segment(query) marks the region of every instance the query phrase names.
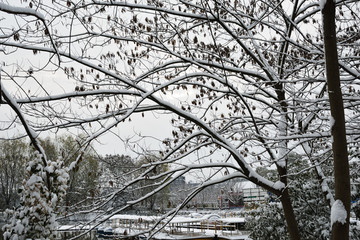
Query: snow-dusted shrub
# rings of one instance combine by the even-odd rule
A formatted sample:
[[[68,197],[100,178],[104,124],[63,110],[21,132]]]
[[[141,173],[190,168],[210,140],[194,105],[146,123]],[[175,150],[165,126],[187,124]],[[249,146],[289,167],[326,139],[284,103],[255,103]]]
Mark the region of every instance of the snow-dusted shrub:
[[[303,162],[300,156],[295,155],[290,158],[289,169],[289,179],[288,186],[295,214],[302,239],[306,240],[319,239],[328,239],[330,232],[330,209],[328,204],[325,200],[320,184],[315,173],[304,160]],[[264,235],[268,239],[289,239],[285,218],[279,201],[275,203],[267,202],[260,204],[258,208],[252,211],[248,221],[248,226],[252,231],[252,237],[254,240],[259,239],[264,239]],[[275,177],[274,170],[269,170],[265,173],[270,177]]]
[[[4,239],[18,240],[19,239],[53,239],[57,225],[55,220],[56,214],[55,212],[60,201],[65,195],[69,176],[65,167],[64,169],[61,159],[55,162],[49,161],[47,166],[43,167],[41,155],[37,154],[33,161],[30,161],[26,170],[27,178],[23,183],[21,190],[20,188],[21,201],[20,206],[15,210],[7,210],[6,213],[9,218],[9,223],[4,226]]]
[[[350,171],[352,187],[352,191],[351,192],[353,204],[352,205],[352,210],[354,213],[356,218],[360,219],[360,161],[358,155],[350,162]]]
[[[316,173],[306,163],[302,162],[300,158],[296,158],[289,164],[289,182],[288,186],[291,196],[292,203],[302,239],[307,240],[319,239],[320,240],[330,239],[331,230],[330,223],[330,209],[329,204],[325,198],[318,180]],[[280,202],[269,202],[259,203],[255,209],[251,211],[247,218],[247,227],[252,231],[251,236],[253,240],[261,239],[289,239],[284,214],[282,210]],[[330,176],[327,182],[332,189],[333,187],[333,182],[331,178],[331,159],[323,163],[323,169],[326,174]],[[350,226],[350,235],[352,240],[360,240],[359,231],[354,226]],[[272,171],[267,171],[266,175],[272,175]]]
[[[301,183],[297,183],[292,186],[292,200],[294,209],[302,239],[328,239],[330,232],[329,233],[330,228],[329,207],[325,202],[321,191],[316,183],[310,179],[305,183],[303,182],[302,186],[299,186]],[[252,232],[252,237],[254,240],[259,239],[288,239],[286,224],[285,218],[281,206],[281,202],[270,203],[272,202],[260,204],[258,208],[251,211],[251,216],[247,219],[248,223],[248,227]]]
[[[285,220],[284,216],[282,212],[283,211],[280,203],[276,202],[271,202],[267,204],[254,204],[255,209],[249,212],[251,214],[246,216],[246,227],[252,232],[251,235],[252,239],[256,240],[257,239],[269,239],[284,240],[289,239],[288,232],[285,224]]]

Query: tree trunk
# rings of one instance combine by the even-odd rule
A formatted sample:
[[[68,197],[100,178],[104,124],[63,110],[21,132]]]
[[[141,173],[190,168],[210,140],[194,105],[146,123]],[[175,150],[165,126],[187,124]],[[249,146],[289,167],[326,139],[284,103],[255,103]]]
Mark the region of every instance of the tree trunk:
[[[345,225],[337,221],[332,226],[332,239],[344,240],[349,239],[349,225],[350,203],[350,182],[348,156],[346,137],[345,126],[344,110],[340,82],[340,78],[338,61],[336,37],[335,20],[335,3],[331,0],[327,0],[322,11],[323,15],[323,23],[326,67],[326,71],[331,114],[334,123],[331,129],[333,140],[332,146],[334,161],[335,191],[335,200],[341,200],[345,208],[347,213]]]
[[[297,222],[291,200],[288,190],[287,186],[282,192],[280,196],[280,200],[282,205],[285,218],[288,229],[288,231],[291,240],[300,240],[300,234]],[[287,167],[285,166],[277,166],[277,170],[280,177],[280,181],[286,185],[287,185]],[[287,166],[288,159],[286,158],[285,160]]]
[[[290,237],[291,240],[300,240],[300,234],[299,232],[297,223],[292,205],[288,191],[288,188],[285,188],[282,195],[281,194],[280,201],[281,201],[285,217]]]

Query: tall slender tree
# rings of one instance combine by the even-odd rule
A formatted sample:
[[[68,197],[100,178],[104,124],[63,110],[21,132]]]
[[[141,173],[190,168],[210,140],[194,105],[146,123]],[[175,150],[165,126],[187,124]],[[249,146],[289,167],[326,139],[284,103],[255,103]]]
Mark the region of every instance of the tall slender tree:
[[[339,65],[336,33],[335,14],[335,9],[336,5],[335,1],[327,0],[322,3],[323,25],[324,33],[325,61],[329,98],[331,113],[331,120],[332,148],[334,159],[335,194],[335,202],[332,206],[331,216],[332,232],[332,239],[349,239],[349,222],[351,197],[350,178],[348,155],[347,142],[346,135],[344,110],[340,80]]]

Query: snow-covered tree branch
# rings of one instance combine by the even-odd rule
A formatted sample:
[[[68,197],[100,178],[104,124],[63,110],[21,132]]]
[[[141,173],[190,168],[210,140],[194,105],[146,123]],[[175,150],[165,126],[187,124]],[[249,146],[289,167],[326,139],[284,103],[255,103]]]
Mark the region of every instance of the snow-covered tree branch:
[[[3,58],[1,74],[1,92],[7,106],[13,110],[1,127],[0,132],[5,135],[19,123],[25,127],[24,135],[28,135],[40,153],[41,148],[36,139],[40,134],[54,134],[58,131],[81,132],[86,140],[79,144],[77,154],[67,165],[74,172],[82,162],[84,152],[93,142],[110,133],[117,135],[120,144],[138,154],[138,158],[155,154],[156,160],[136,165],[129,175],[131,179],[124,177],[120,187],[97,197],[82,209],[74,204],[74,212],[88,212],[106,209],[120,195],[127,194],[133,198],[105,214],[111,215],[137,204],[163,190],[178,176],[202,176],[200,188],[232,178],[244,178],[262,187],[280,199],[291,239],[301,239],[301,232],[293,208],[288,169],[291,154],[297,153],[317,174],[324,194],[331,204],[334,199],[330,187],[322,170],[322,153],[330,151],[332,123],[325,71],[324,42],[319,1],[250,1],[244,0],[216,1],[160,1],[156,0],[112,1],[73,1],[69,0],[47,1],[28,0],[11,7],[6,1],[0,1],[0,53]],[[341,88],[343,94],[347,135],[350,150],[349,159],[358,157],[359,87],[359,30],[358,1],[336,1],[337,13],[336,17]],[[138,119],[141,125],[150,125],[148,118],[151,114],[168,119],[162,130],[168,136],[162,139],[143,136],[139,133],[132,138],[121,135],[118,130],[127,127]],[[276,170],[276,178],[268,178],[257,171],[258,166]],[[151,149],[140,144],[155,141]],[[142,196],[136,195],[136,190],[144,190]],[[322,150],[315,152],[313,145]],[[136,131],[138,126],[130,125]],[[43,169],[48,164],[44,160]]]

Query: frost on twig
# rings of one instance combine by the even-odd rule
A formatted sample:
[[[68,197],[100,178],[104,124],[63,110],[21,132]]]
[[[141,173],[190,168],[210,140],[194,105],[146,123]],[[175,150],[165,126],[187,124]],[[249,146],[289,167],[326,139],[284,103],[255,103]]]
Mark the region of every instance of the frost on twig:
[[[57,227],[57,224],[55,220],[57,207],[66,194],[67,184],[69,177],[67,170],[68,169],[63,167],[63,162],[59,159],[57,162],[49,161],[47,166],[43,167],[40,153],[37,154],[32,162],[30,161],[26,170],[27,176],[27,180],[24,180],[22,188],[20,189],[21,199],[20,206],[14,210],[7,210],[6,214],[9,218],[8,224],[4,226],[4,240],[10,239],[12,240],[23,239],[51,239]],[[49,190],[44,179],[48,173],[52,184]]]

